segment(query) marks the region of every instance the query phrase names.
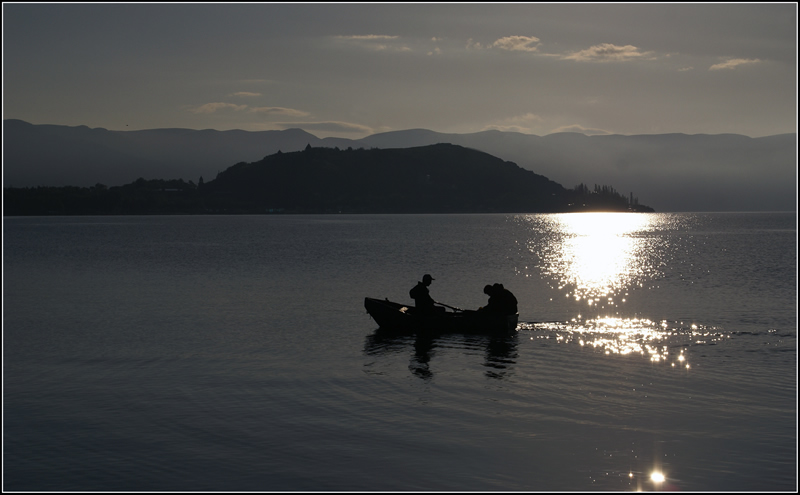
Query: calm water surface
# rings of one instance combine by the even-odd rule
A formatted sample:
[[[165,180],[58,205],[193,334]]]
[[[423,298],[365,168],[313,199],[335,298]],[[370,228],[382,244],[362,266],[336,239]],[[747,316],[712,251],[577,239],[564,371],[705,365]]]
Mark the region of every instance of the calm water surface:
[[[4,219],[4,490],[227,490],[578,491],[591,490],[795,490],[797,486],[797,237],[795,213],[709,214],[671,214],[57,217]],[[408,290],[426,273],[433,274],[432,297],[451,306],[473,309],[486,303],[483,285],[500,281],[519,299],[520,324],[514,337],[498,338],[452,334],[431,338],[383,334],[362,308],[365,296],[408,302]]]

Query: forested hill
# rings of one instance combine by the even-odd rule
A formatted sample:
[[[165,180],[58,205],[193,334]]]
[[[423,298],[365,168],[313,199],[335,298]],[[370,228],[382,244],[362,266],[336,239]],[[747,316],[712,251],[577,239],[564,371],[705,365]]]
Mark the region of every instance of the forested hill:
[[[328,211],[428,212],[557,211],[565,206],[564,188],[553,181],[485,153],[450,144],[440,144],[415,148],[342,150],[327,148],[308,148],[301,152],[276,154],[254,163],[240,163],[229,168],[204,187],[217,194],[234,193],[244,208],[276,208],[288,210]]]
[[[31,194],[62,190],[67,188],[38,188],[5,190],[5,215],[34,214],[30,206],[47,203],[49,213],[75,214],[218,213],[450,213],[609,211],[653,211],[631,196],[620,195],[608,186],[592,190],[583,185],[568,189],[545,177],[483,152],[447,143],[413,148],[363,149],[313,148],[309,146],[303,151],[273,154],[253,163],[241,162],[221,172],[212,180],[175,184],[141,179],[130,185],[119,187],[71,188],[73,199],[63,197],[61,201],[22,201]],[[73,198],[82,190],[82,199]]]

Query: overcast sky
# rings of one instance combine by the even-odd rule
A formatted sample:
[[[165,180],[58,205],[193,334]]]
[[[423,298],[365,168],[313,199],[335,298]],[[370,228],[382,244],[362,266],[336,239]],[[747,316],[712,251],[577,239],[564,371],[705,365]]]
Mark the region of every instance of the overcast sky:
[[[28,4],[3,4],[3,116],[39,124],[83,125],[118,130],[165,128],[270,130],[300,127],[320,137],[333,136],[359,138],[377,132],[418,128],[460,133],[497,129],[543,135],[566,130],[590,134],[735,133],[756,137],[797,131],[797,7],[795,3],[717,4]]]

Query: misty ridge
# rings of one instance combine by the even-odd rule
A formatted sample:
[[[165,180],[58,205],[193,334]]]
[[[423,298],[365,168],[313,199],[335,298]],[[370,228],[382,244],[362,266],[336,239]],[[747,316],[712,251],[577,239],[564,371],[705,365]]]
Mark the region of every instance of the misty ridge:
[[[640,203],[633,194],[622,195],[609,186],[589,187],[583,184],[570,190],[547,178],[481,151],[450,144],[438,144],[411,148],[367,149],[312,148],[309,144],[303,151],[274,153],[257,162],[240,162],[219,173],[213,180],[206,181],[201,176],[196,183],[179,179],[166,180],[141,178],[129,184],[109,187],[101,184],[89,187],[66,186],[56,187],[4,188],[4,215],[142,215],[165,214],[254,214],[277,213],[285,214],[368,213],[550,213],[604,211],[627,212],[653,212],[652,208]]]
[[[415,129],[376,134],[361,139],[321,138],[299,129],[272,131],[158,129],[134,131],[113,131],[83,126],[35,125],[17,120],[4,120],[4,187],[69,186],[89,187],[98,184],[117,185],[130,183],[140,178],[181,178],[197,182],[201,176],[211,180],[234,164],[255,162],[278,152],[302,151],[306,148],[408,148],[447,143],[485,152],[569,188],[582,184],[610,184],[624,196],[631,192],[657,211],[796,211],[797,159],[796,133],[756,138],[731,134],[709,135],[664,134],[648,135],[585,135],[577,133],[561,133],[542,136],[500,131],[486,131],[468,134],[445,134],[422,129]]]

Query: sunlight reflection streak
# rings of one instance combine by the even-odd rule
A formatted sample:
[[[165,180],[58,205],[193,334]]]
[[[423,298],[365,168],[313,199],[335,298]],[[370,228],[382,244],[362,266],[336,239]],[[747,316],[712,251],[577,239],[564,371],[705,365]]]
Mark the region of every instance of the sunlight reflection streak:
[[[587,319],[576,318],[564,323],[522,323],[517,327],[521,331],[529,331],[532,339],[551,339],[558,344],[576,344],[582,347],[592,348],[606,355],[637,355],[654,363],[668,363],[672,366],[688,370],[690,366],[688,359],[688,347],[696,345],[711,344],[730,337],[716,328],[680,322],[657,322],[640,318],[605,318]]]
[[[670,230],[674,220],[660,216],[632,213],[569,213],[571,214],[533,215],[522,217],[532,234],[525,246],[535,261],[538,270],[551,287],[563,292],[565,298],[589,307],[597,316],[584,318],[580,315],[565,323],[542,323],[522,324],[517,328],[531,330],[532,339],[550,339],[559,344],[574,343],[606,355],[637,355],[655,364],[668,363],[671,367],[690,370],[687,350],[690,346],[712,344],[723,337],[716,329],[689,322],[653,321],[645,318],[621,317],[612,310],[627,302],[631,292],[644,288],[654,288],[653,282],[665,275],[663,271],[672,261],[673,251],[668,238],[655,232]],[[530,266],[523,266],[517,272],[527,272]]]
[[[541,273],[553,280],[559,290],[564,290],[566,296],[594,307],[615,307],[626,299],[628,287],[642,286],[644,281],[651,280],[660,276],[657,267],[661,265],[654,257],[661,250],[653,249],[654,238],[644,234],[654,229],[654,216],[626,213],[582,213],[550,215],[546,221],[547,240],[542,246],[529,243],[528,249],[539,256]]]

